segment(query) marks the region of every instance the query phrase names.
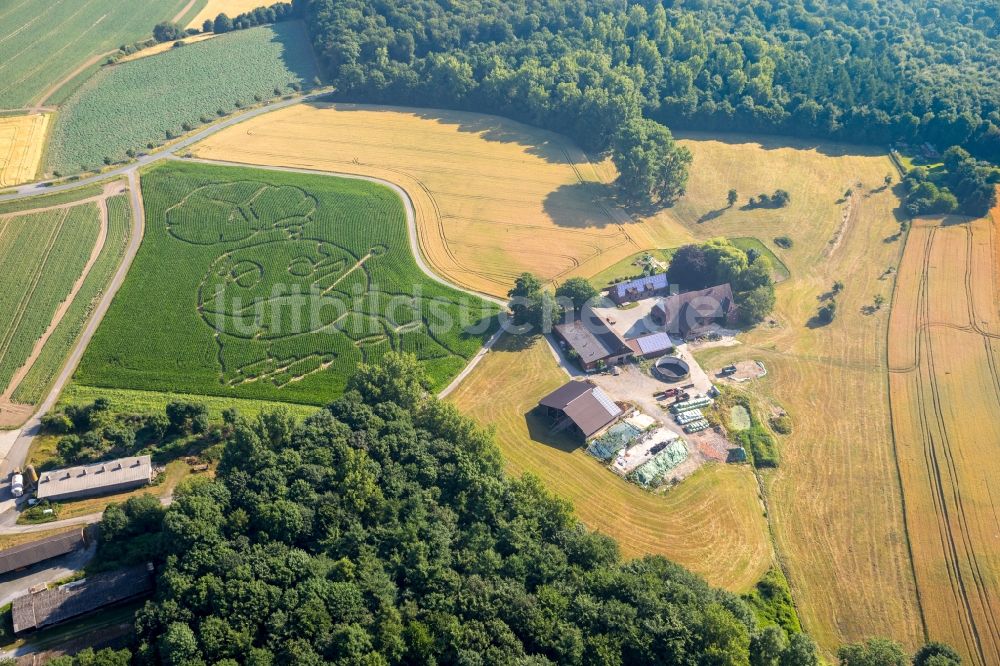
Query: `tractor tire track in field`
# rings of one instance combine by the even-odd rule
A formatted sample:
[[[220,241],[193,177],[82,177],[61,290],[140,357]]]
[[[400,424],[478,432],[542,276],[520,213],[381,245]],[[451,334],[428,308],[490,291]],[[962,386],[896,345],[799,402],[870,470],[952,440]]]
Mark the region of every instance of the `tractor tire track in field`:
[[[20,300],[11,320],[8,324],[8,329],[0,341],[0,359],[6,356],[23,318],[29,309],[32,297],[45,271],[45,267],[48,262],[50,254],[58,239],[68,215],[68,211],[64,210],[60,216],[58,221],[52,228],[44,246],[42,256],[31,275],[25,292]]]
[[[960,628],[968,651],[977,664],[995,664],[1000,643],[999,604],[994,598],[989,573],[984,574],[963,496],[960,469],[961,451],[956,452],[940,380],[941,372],[936,359],[932,329],[938,327],[981,335],[996,396],[1000,408],[1000,376],[990,340],[997,336],[981,328],[976,317],[973,289],[973,231],[967,227],[962,230],[966,235],[966,266],[962,282],[971,325],[963,326],[947,322],[931,321],[931,304],[929,280],[942,278],[931,270],[932,249],[940,229],[932,227],[921,249],[921,271],[917,301],[916,329],[914,337],[914,365],[906,368],[889,368],[890,373],[916,373],[912,380],[916,390],[916,401],[896,405],[903,414],[915,409],[926,480],[930,487],[930,497],[936,518],[938,536],[955,607],[960,612]],[[896,442],[897,458],[899,463],[899,449],[906,442]],[[918,576],[918,593],[923,599],[928,591],[921,591]],[[890,403],[894,396],[890,381]],[[906,489],[904,484],[904,506],[906,502]]]
[[[107,198],[121,192],[124,188],[117,184],[107,186],[102,195],[91,200],[73,203],[72,207],[86,204],[93,200],[99,208],[99,228],[98,235],[89,257],[80,275],[63,301],[59,304],[42,336],[37,340],[31,352],[22,365],[14,372],[6,390],[0,396],[0,405],[9,400],[11,396],[35,363],[46,343],[56,329],[71,306],[103,249],[107,241],[109,226]],[[69,203],[65,207],[68,213]]]

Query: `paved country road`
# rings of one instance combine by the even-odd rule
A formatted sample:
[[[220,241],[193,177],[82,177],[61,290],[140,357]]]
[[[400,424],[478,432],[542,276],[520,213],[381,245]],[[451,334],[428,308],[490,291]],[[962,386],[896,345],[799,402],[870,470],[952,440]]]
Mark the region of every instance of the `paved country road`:
[[[144,155],[129,163],[108,171],[71,182],[54,185],[46,185],[44,181],[14,188],[16,192],[0,196],[0,202],[21,199],[28,197],[70,190],[127,175],[145,166],[170,157],[175,153],[186,148],[219,131],[254,117],[293,105],[318,99],[330,93],[328,90],[299,97],[275,102],[234,115],[222,121],[206,127],[157,152]]]
[[[9,481],[12,470],[23,467],[33,438],[38,434],[42,417],[56,402],[65,385],[71,377],[98,326],[124,280],[141,243],[145,225],[145,215],[138,175],[141,168],[166,159],[178,159],[176,153],[217,132],[259,115],[323,97],[329,91],[324,91],[274,103],[247,111],[205,128],[156,153],[145,155],[127,165],[70,183],[45,187],[39,183],[22,186],[14,194],[0,195],[0,202],[21,199],[68,190],[121,177],[128,179],[133,215],[132,234],[123,260],[47,396],[36,412],[14,436],[0,437],[0,447],[6,442],[10,450],[0,452],[4,457],[0,465],[0,534],[21,533],[71,524],[94,522],[100,519],[100,513],[38,526],[16,526],[16,504],[9,491]],[[409,194],[395,183],[371,177],[348,173],[270,166],[264,167],[239,163],[192,159],[186,161],[308,174],[358,179],[376,183],[391,189],[403,200],[412,254],[421,270],[431,279],[461,292],[505,306],[505,301],[451,283],[435,273],[426,263],[419,249],[414,206]],[[500,336],[499,332],[490,338],[464,369],[439,396],[445,397],[463,380],[489,351]]]

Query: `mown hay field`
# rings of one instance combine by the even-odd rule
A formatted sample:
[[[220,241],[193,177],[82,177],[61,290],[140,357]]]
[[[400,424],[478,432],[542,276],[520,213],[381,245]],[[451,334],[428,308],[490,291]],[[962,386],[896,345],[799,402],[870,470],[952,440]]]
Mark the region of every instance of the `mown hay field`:
[[[774,563],[756,480],[748,467],[710,464],[665,494],[647,492],[612,473],[574,442],[550,436],[548,422],[531,413],[540,398],[569,379],[553,358],[545,340],[537,337],[526,344],[523,339],[504,336],[447,399],[485,426],[495,427],[496,439],[512,474],[532,473],[541,479],[548,489],[573,504],[577,515],[588,527],[614,537],[627,557],[661,554],[704,576],[709,582],[737,592],[748,592]]]
[[[70,294],[74,284],[81,275],[99,238],[100,224],[98,206],[92,202],[81,205],[35,211],[0,217],[0,264],[4,269],[3,289],[0,293],[0,418],[5,420],[2,412],[7,410],[11,395],[19,379],[19,372],[32,354],[36,343],[47,330],[59,306]]]
[[[462,369],[492,332],[497,307],[429,279],[412,257],[402,199],[387,187],[360,180],[190,163],[174,162],[153,169],[142,177],[147,229],[135,262],[79,366],[74,381],[83,385],[318,404],[325,404],[339,392],[359,361],[373,361],[390,349],[415,353],[439,388]]]
[[[392,181],[406,190],[416,207],[420,246],[425,258],[438,274],[466,288],[503,297],[519,273],[528,270],[551,282],[575,275],[588,276],[652,244],[641,228],[609,200],[600,169],[564,137],[493,116],[463,112],[342,104],[297,106],[261,116],[218,133],[195,146],[193,153],[200,157],[256,164],[287,166],[369,175]],[[680,229],[673,246],[690,237]]]
[[[35,0],[11,0],[0,6],[0,108],[12,109],[29,105],[41,99],[58,83],[70,76],[90,59],[151,34],[155,23],[173,18],[187,4],[188,0],[55,0],[43,2]]]
[[[251,11],[259,7],[275,4],[274,0],[209,0],[191,20],[187,26],[200,29],[206,19],[214,20],[221,12],[234,19],[239,14]]]
[[[886,155],[862,148],[771,138],[683,135],[681,140],[695,155],[687,195],[674,207],[647,221],[650,235],[674,237],[679,223],[699,238],[749,236],[761,239],[786,265],[791,277],[777,285],[773,318],[739,337],[743,345],[706,351],[698,357],[706,368],[756,358],[766,363],[768,378],[753,385],[758,398],[788,411],[794,431],[780,440],[780,467],[763,473],[777,550],[786,569],[804,627],[829,653],[842,643],[875,635],[892,636],[913,649],[923,638],[912,565],[908,553],[900,485],[893,451],[885,363],[888,308],[871,309],[876,294],[890,298],[894,277],[885,271],[897,264],[901,250],[895,211],[899,200],[883,180],[894,169]],[[844,282],[834,323],[819,327],[812,319],[835,280]],[[782,209],[741,209],[749,197],[781,188],[791,193],[791,204]],[[793,240],[790,250],[775,246],[772,239],[785,234]],[[740,201],[727,209],[728,189],[737,189]]]
[[[1000,246],[997,239],[999,215],[956,225],[952,220],[921,220],[915,223],[908,239],[892,309],[889,340],[889,376],[894,429],[917,581],[930,638],[946,641],[960,650],[969,664],[1000,664],[1000,498],[996,491],[1000,470],[1000,418]]]
[[[29,182],[35,178],[40,166],[51,114],[27,114],[26,115],[0,116],[0,187],[7,187]]]
[[[106,159],[120,161],[127,157],[126,151],[145,152],[149,144],[158,145],[195,127],[218,118],[218,114],[274,97],[276,87],[279,93],[289,92],[292,84],[301,87],[311,86],[318,72],[302,22],[292,21],[234,32],[148,57],[103,68],[70,97],[62,107],[54,127],[46,162],[47,170],[71,173],[100,167]]]

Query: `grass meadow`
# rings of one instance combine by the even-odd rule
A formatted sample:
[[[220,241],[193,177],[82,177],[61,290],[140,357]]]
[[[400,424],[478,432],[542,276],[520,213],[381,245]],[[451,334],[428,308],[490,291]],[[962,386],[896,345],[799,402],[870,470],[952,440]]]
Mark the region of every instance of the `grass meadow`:
[[[0,5],[0,108],[15,108],[29,105],[44,96],[56,84],[68,77],[89,59],[151,34],[154,24],[172,18],[187,4],[187,0],[50,0],[43,2],[31,0],[11,0]]]
[[[549,424],[531,413],[540,398],[568,380],[542,338],[535,338],[523,349],[523,341],[505,335],[447,399],[485,426],[495,427],[496,439],[512,474],[535,474],[551,492],[573,504],[577,515],[588,527],[615,538],[623,554],[631,558],[651,554],[662,555],[705,577],[710,582],[736,592],[747,592],[764,576],[774,561],[758,487],[749,466],[709,464],[665,494],[653,494],[615,475],[574,441],[549,435]]]
[[[164,53],[104,68],[77,90],[62,107],[54,126],[46,163],[49,171],[72,173],[94,169],[103,165],[105,160],[118,161],[125,159],[129,150],[138,153],[148,150],[148,144],[158,145],[237,108],[276,96],[275,89],[282,93],[290,92],[290,85],[310,87],[317,73],[309,41],[300,22],[294,21],[228,33],[206,41],[171,49]]]
[[[114,411],[122,413],[135,413],[142,414],[164,411],[168,403],[175,401],[194,401],[206,406],[210,420],[217,422],[221,421],[224,410],[234,408],[243,416],[254,418],[263,413],[281,409],[289,410],[295,417],[304,418],[316,412],[320,408],[313,406],[271,401],[199,395],[195,396],[187,394],[126,389],[114,389],[94,387],[71,383],[60,395],[57,408],[69,405],[88,405],[100,398],[107,399]]]
[[[388,188],[358,180],[176,162],[153,169],[141,178],[148,223],[143,242],[130,273],[81,362],[74,381],[85,386],[159,391],[322,405],[338,394],[358,362],[374,360],[391,348],[417,354],[438,388],[459,372],[491,333],[496,307],[433,281],[421,272],[411,254],[402,201]]]
[[[791,276],[777,286],[774,319],[740,336],[741,345],[708,350],[698,356],[704,367],[717,367],[740,360],[760,359],[769,373],[752,388],[763,410],[772,405],[786,409],[793,422],[792,433],[779,438],[780,467],[762,472],[776,548],[786,570],[803,625],[829,654],[840,644],[876,635],[891,636],[913,649],[924,639],[903,511],[903,496],[896,467],[887,385],[886,344],[889,308],[874,309],[874,296],[891,297],[894,277],[888,269],[897,265],[903,248],[896,211],[900,201],[883,179],[894,170],[887,156],[874,150],[834,144],[817,144],[789,139],[730,136],[685,135],[680,138],[695,156],[686,195],[674,207],[644,221],[652,237],[675,238],[679,225],[700,239],[721,236],[752,236],[767,242],[784,234],[793,240],[792,248],[776,250]],[[744,209],[746,197],[781,188],[792,194],[789,206],[778,209]],[[812,318],[837,280],[844,282],[834,323],[820,327]],[[740,193],[737,205],[729,208],[725,199],[731,187]]]

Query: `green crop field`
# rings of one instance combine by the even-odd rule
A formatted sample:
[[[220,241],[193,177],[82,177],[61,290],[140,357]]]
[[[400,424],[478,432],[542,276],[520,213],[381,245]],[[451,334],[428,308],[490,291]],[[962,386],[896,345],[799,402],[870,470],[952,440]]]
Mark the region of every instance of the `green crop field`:
[[[0,4],[0,108],[16,108],[31,104],[93,57],[151,34],[154,25],[158,22],[171,19],[187,4],[186,0],[72,0],[8,0]]]
[[[420,358],[437,386],[442,386],[462,368],[490,334],[496,307],[430,280],[420,270],[411,254],[402,201],[388,188],[358,180],[176,162],[153,169],[141,180],[147,215],[146,235],[131,271],[80,364],[75,380],[80,385],[323,404],[339,392],[359,361],[376,358],[390,349],[413,352]]]
[[[76,206],[0,218],[0,266],[4,266],[3,288],[0,292],[0,394],[6,390],[14,373],[28,358],[36,342],[46,330],[58,306],[67,296],[86,265],[99,231],[98,209],[93,203]]]
[[[72,95],[61,110],[52,133],[46,168],[66,173],[88,170],[102,165],[106,158],[117,161],[125,158],[128,150],[145,151],[149,143],[158,144],[191,128],[218,118],[218,111],[231,112],[239,105],[253,104],[255,100],[274,97],[276,88],[288,92],[290,84],[311,86],[317,72],[309,41],[300,22],[295,21],[234,32],[152,56],[104,68]]]
[[[13,401],[23,404],[36,404],[40,402],[66,358],[99,298],[120,264],[130,237],[132,217],[127,194],[121,194],[108,198],[108,235],[101,252],[62,319],[46,342],[39,355],[12,395]]]

